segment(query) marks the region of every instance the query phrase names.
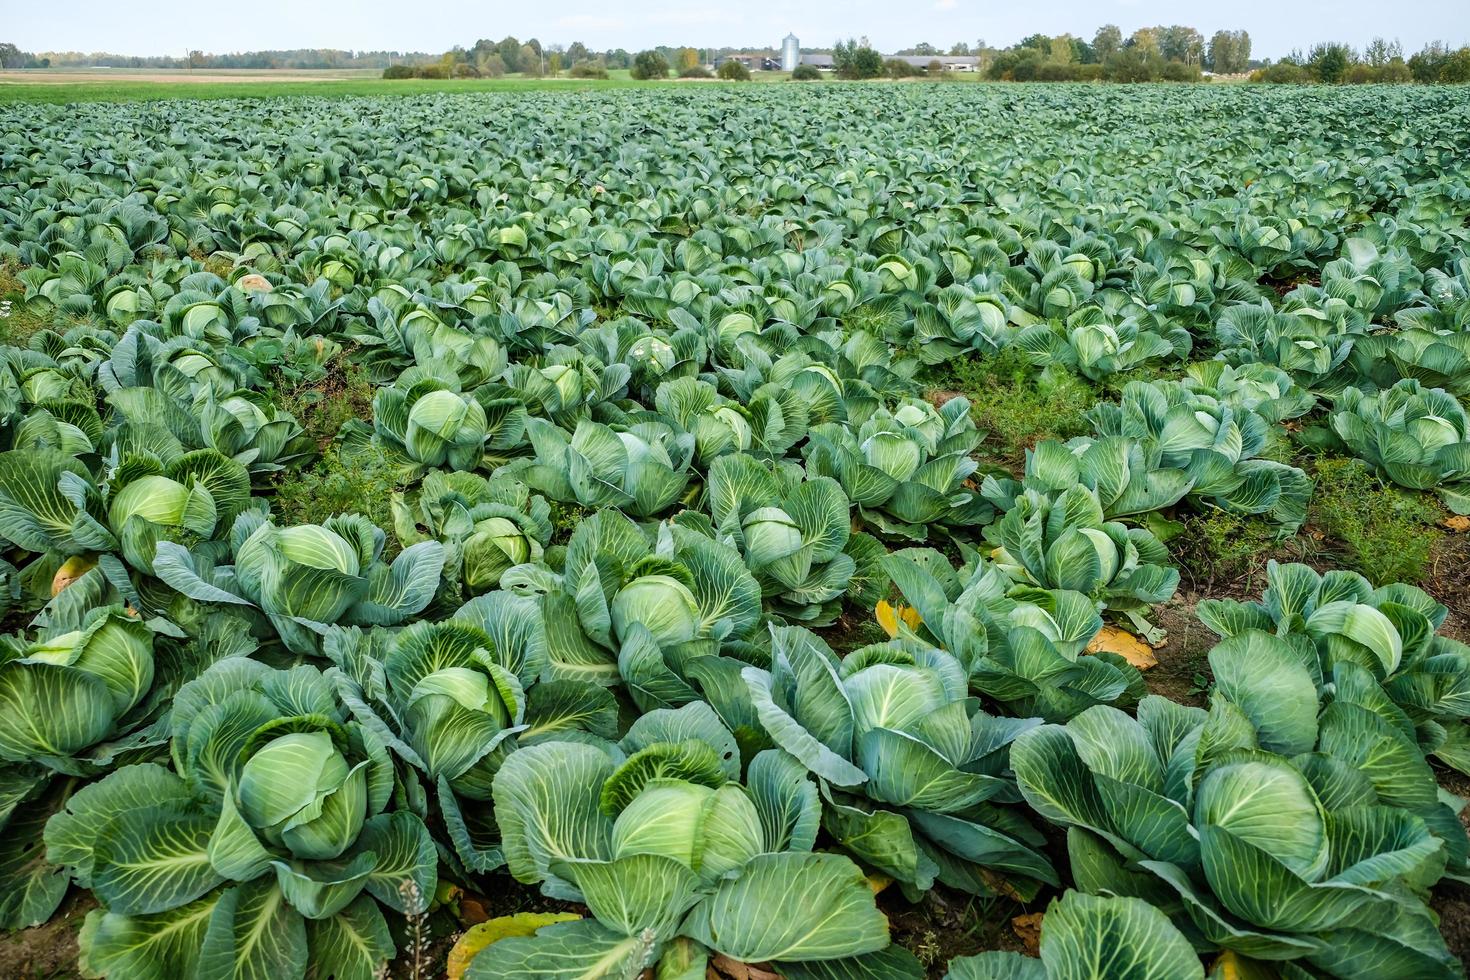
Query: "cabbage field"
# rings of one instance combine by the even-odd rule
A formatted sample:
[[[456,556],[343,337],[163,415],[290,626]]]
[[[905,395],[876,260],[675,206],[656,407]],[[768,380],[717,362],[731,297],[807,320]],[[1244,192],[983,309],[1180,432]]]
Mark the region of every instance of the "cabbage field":
[[[1470,645],[1470,89],[916,85],[646,88],[595,92],[0,107],[0,920],[0,974],[34,976],[39,936],[60,975],[142,980],[453,978],[672,980],[1154,980],[1462,977],[1470,879]],[[1234,573],[1202,574],[1201,552],[1259,542]],[[1383,537],[1409,519],[1413,542]]]

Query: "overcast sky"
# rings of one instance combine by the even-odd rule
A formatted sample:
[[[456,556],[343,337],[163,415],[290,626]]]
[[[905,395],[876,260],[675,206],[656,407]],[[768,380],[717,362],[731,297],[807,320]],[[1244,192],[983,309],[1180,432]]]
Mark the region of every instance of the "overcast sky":
[[[192,47],[211,52],[308,47],[440,51],[484,37],[539,38],[544,44],[583,42],[595,49],[622,47],[633,50],[661,44],[773,46],[790,30],[807,46],[827,46],[839,37],[867,35],[880,50],[891,51],[925,41],[947,47],[961,40],[1004,46],[1032,33],[1071,33],[1089,38],[1102,23],[1119,24],[1125,35],[1140,26],[1184,22],[1208,36],[1220,28],[1249,30],[1256,57],[1277,57],[1318,40],[1341,40],[1359,47],[1375,35],[1400,39],[1407,55],[1430,40],[1470,41],[1470,0],[1238,0],[1184,4],[1155,0],[1056,0],[1022,4],[1009,0],[800,0],[685,0],[557,0],[542,2],[483,0],[254,0],[249,4],[223,5],[181,0],[0,0],[0,41],[11,41],[26,51],[71,50],[181,55]]]

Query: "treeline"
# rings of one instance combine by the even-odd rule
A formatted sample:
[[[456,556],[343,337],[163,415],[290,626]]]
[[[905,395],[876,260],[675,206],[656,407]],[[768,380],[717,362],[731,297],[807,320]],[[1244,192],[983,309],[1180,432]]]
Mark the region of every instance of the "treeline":
[[[608,68],[628,68],[634,56],[622,49],[594,52],[581,42],[564,45],[543,45],[536,37],[523,42],[511,35],[500,40],[481,39],[469,48],[459,45],[407,72],[402,69],[385,72],[385,77],[414,77],[445,78],[478,77],[495,78],[510,74],[521,74],[536,77],[561,74],[566,69],[582,77],[605,77]]]
[[[422,52],[374,51],[357,51],[333,49],[297,49],[250,51],[214,54],[196,50],[190,51],[186,57],[170,56],[134,56],[100,52],[63,51],[34,53],[21,51],[13,44],[0,42],[0,68],[84,68],[89,67],[131,69],[289,69],[296,70],[370,68],[380,68],[393,63],[424,64],[436,61],[441,56]]]
[[[1405,60],[1399,42],[1376,38],[1360,52],[1347,44],[1331,42],[1315,45],[1305,55],[1295,52],[1275,63],[1261,67],[1252,73],[1251,81],[1287,84],[1319,83],[1328,84],[1400,83],[1443,84],[1458,84],[1470,82],[1470,45],[1454,49],[1442,42],[1432,42]]]
[[[14,69],[43,68],[50,67],[50,59],[39,57],[33,53],[20,50],[14,43],[0,42],[0,69]]]
[[[1142,27],[1125,38],[1120,28],[1111,24],[1102,26],[1090,40],[1068,34],[1051,37],[1037,33],[1004,50],[984,49],[981,69],[990,79],[1021,81],[1112,81],[1116,82],[1199,81],[1204,70],[1217,74],[1243,73],[1251,64],[1251,38],[1246,31],[1219,30],[1208,41],[1196,28],[1180,25]]]
[[[702,69],[725,54],[746,49],[661,46],[634,54],[623,48],[595,51],[579,41],[568,44],[544,45],[535,37],[523,42],[511,35],[498,41],[483,38],[470,47],[456,46],[443,54],[409,67],[396,66],[384,75],[390,78],[456,78],[473,77],[494,78],[509,74],[518,74],[537,77],[567,74],[573,77],[590,78],[607,77],[608,71],[625,69],[644,75],[654,62],[644,57],[645,65],[641,70],[637,59],[647,55],[662,59],[666,71],[674,70],[683,75],[709,74]]]
[[[1034,34],[1007,48],[961,42],[945,48],[924,42],[897,52],[897,56],[934,58],[925,68],[894,58],[886,59],[864,42],[848,40],[832,48],[833,67],[838,77],[855,79],[939,74],[945,70],[944,55],[975,57],[975,70],[990,79],[1013,81],[1198,81],[1204,69],[1220,74],[1241,73],[1251,66],[1251,39],[1247,31],[1219,31],[1208,40],[1195,28],[1177,25],[1142,28],[1125,38],[1117,25],[1105,25],[1090,40],[1070,34],[1054,36]]]

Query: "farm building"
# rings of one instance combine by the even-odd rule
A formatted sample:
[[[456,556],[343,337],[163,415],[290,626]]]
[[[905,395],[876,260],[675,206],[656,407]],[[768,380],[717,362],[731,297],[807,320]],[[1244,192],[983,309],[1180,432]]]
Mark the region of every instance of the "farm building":
[[[938,61],[943,65],[943,70],[957,72],[974,72],[978,70],[979,58],[972,56],[935,55],[931,56],[884,56],[884,60],[894,59],[905,62],[921,70],[926,70],[931,62]],[[800,64],[810,65],[824,71],[834,70],[833,56],[829,54],[801,54]]]

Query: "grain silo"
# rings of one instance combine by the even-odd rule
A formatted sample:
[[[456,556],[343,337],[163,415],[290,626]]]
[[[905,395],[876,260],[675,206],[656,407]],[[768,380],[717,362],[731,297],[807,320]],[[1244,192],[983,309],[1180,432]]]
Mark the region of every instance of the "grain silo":
[[[798,38],[791,32],[782,41],[782,50],[781,63],[783,71],[790,72],[794,70],[800,62],[800,51]]]

